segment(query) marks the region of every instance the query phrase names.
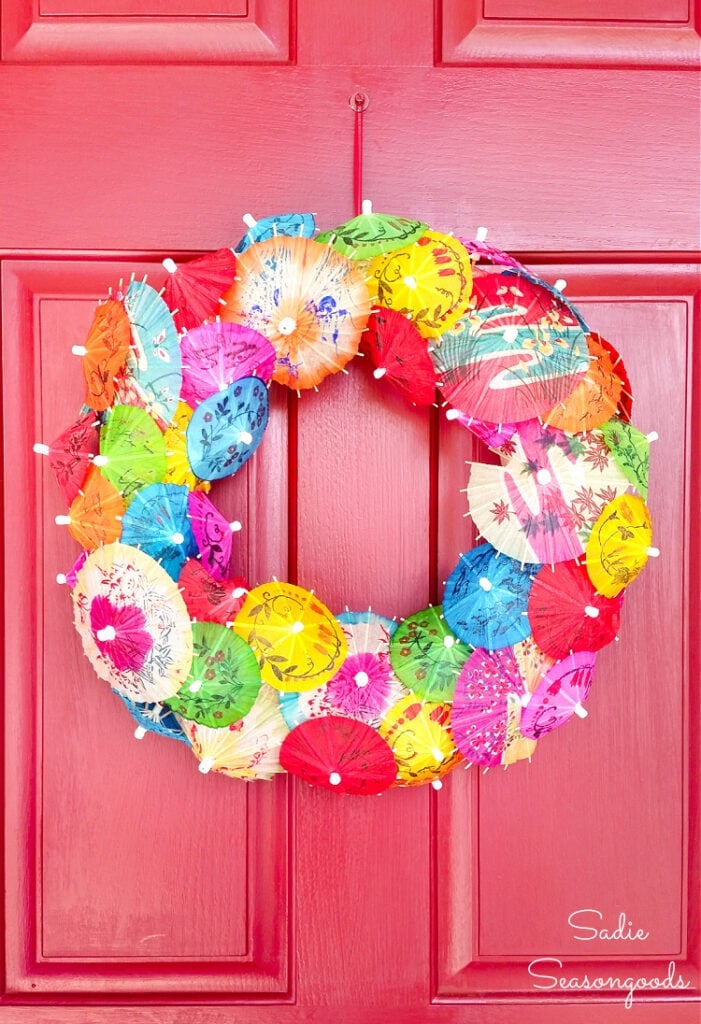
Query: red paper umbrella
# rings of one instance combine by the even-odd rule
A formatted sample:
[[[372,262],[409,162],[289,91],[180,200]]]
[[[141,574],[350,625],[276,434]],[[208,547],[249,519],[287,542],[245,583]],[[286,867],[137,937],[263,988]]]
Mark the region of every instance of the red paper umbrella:
[[[230,625],[242,606],[249,588],[247,582],[241,576],[225,580],[214,579],[196,559],[190,558],[184,564],[178,579],[178,584],[190,616],[195,620],[217,622],[223,625]]]
[[[204,567],[214,577],[219,580],[224,579],[228,573],[231,556],[233,534],[241,530],[241,523],[237,521],[228,521],[205,494],[200,491],[192,491],[188,497],[188,514],[199,553]]]
[[[371,726],[359,721],[333,716],[307,720],[294,728],[286,738],[280,750],[280,762],[287,772],[298,776],[312,784],[349,793],[370,795],[379,793],[390,787],[397,777],[397,766],[389,746]]]
[[[39,443],[34,445],[34,451],[39,454],[48,455],[49,463],[68,506],[72,503],[83,484],[92,459],[99,452],[99,438],[96,428],[98,424],[94,414],[90,412],[81,416],[48,445]]]
[[[597,651],[615,638],[619,628],[622,596],[608,598],[597,593],[589,578],[586,565],[570,561],[557,563],[554,567],[544,566],[537,574],[531,588],[528,605],[528,619],[531,625],[533,638],[542,651],[554,658],[561,659],[576,651]]]
[[[236,258],[230,249],[224,248],[215,252],[204,255],[179,266],[171,259],[163,260],[163,266],[170,273],[161,294],[172,313],[177,330],[187,330],[198,326],[205,320],[214,316],[220,308],[220,299],[233,282],[236,268]]]
[[[411,321],[400,312],[381,307],[373,310],[368,322],[368,328],[363,337],[361,348],[369,357],[375,367],[374,376],[378,379],[384,377],[412,403],[421,406],[431,405],[435,401],[436,373],[428,351],[426,341]]]
[[[632,414],[633,393],[631,384],[622,358],[616,349],[605,339],[598,335],[592,335],[597,338],[600,344],[610,357],[613,369],[622,382],[622,387],[619,402],[619,408],[618,415],[623,419],[629,422]]]

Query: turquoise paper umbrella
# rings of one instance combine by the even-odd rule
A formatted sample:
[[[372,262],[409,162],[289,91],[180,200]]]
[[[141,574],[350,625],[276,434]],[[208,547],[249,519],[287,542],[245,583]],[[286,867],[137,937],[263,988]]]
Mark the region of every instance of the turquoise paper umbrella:
[[[248,230],[236,247],[234,252],[238,254],[242,253],[252,244],[266,240],[275,236],[300,237],[312,238],[315,230],[315,219],[312,213],[288,213],[266,217],[257,221],[251,214],[245,214],[243,220]]]
[[[168,306],[156,291],[144,282],[131,281],[123,302],[131,325],[132,345],[127,361],[127,375],[139,400],[131,404],[141,404],[167,423],[172,420],[179,398],[181,386],[181,357],[178,333]]]
[[[197,550],[188,515],[188,487],[181,485],[157,483],[145,488],[137,494],[124,514],[122,522],[122,542],[139,547],[154,559],[158,560],[169,575],[176,581],[187,558],[195,554]]]
[[[188,458],[193,471],[201,480],[217,480],[234,474],[253,454],[260,443],[268,420],[268,392],[264,383],[256,377],[247,377],[232,383],[226,390],[216,393],[199,405],[188,424],[186,436]]]

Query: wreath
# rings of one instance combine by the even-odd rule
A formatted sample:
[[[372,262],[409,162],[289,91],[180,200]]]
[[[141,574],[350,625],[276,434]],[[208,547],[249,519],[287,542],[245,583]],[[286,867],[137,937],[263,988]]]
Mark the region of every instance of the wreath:
[[[310,214],[251,219],[241,243],[180,265],[166,259],[167,282],[159,292],[144,280],[120,281],[98,305],[84,345],[72,349],[82,360],[86,400],[75,421],[50,444],[35,444],[54,472],[69,510],[57,519],[83,548],[71,570],[58,578],[71,590],[75,624],[88,659],[137,721],[137,737],[152,732],[189,744],[200,768],[251,781],[286,771],[340,792],[372,794],[388,787],[440,782],[460,761],[489,767],[531,758],[541,737],[585,710],[598,650],[617,637],[624,592],[655,550],[646,500],[650,441],[630,424],[631,389],[622,359],[563,296],[564,282],[546,283],[511,256],[487,244],[483,230],[472,240],[439,233],[420,221],[378,214],[365,203],[361,215],[320,235]],[[418,407],[439,403],[456,429],[473,433],[499,456],[499,464],[468,463],[464,494],[481,543],[460,556],[445,585],[442,605],[420,609],[400,622],[375,610],[333,613],[314,592],[277,579],[255,582],[231,575],[232,550],[241,522],[228,520],[211,500],[212,483],[236,473],[253,455],[265,433],[270,388],[315,389],[360,353],[379,380]]]

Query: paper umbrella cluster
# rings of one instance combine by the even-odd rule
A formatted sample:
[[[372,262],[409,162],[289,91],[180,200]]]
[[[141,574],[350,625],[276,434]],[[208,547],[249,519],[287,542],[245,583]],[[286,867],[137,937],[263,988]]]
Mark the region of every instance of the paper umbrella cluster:
[[[34,445],[48,459],[69,509],[58,518],[84,550],[62,579],[71,589],[75,623],[88,659],[138,722],[137,736],[149,731],[188,743],[200,768],[252,781],[286,771],[340,792],[369,794],[439,780],[461,761],[492,767],[531,758],[541,736],[584,712],[598,650],[617,636],[624,590],[654,553],[646,499],[650,440],[630,424],[631,390],[622,359],[563,296],[564,282],[548,285],[511,257],[485,243],[438,233],[422,222],[374,213],[366,203],[360,216],[318,236],[312,215],[291,214],[246,222],[249,230],[239,244],[181,265],[166,259],[167,284],[158,292],[145,281],[120,282],[97,307],[84,346],[76,346],[85,379],[85,404],[74,422],[50,444]],[[236,473],[254,453],[266,430],[270,381],[302,392],[342,369],[360,350],[374,368],[374,376],[418,406],[440,402],[449,417],[500,455],[501,465],[468,464],[465,494],[481,543],[460,557],[445,586],[442,605],[421,609],[399,623],[374,611],[332,613],[313,592],[275,579],[255,585],[230,573],[231,548],[240,525],[223,517],[209,496],[211,483]]]

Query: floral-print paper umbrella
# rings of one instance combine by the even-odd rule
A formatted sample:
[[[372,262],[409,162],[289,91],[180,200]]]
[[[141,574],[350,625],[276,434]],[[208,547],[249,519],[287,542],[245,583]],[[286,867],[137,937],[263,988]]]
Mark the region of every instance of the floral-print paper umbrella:
[[[166,424],[170,422],[177,406],[181,387],[181,357],[178,333],[167,305],[157,292],[143,281],[131,281],[123,301],[131,324],[132,346],[126,364],[124,401],[128,404],[141,405]]]
[[[542,651],[556,659],[561,659],[574,652],[581,650],[596,651],[614,640],[619,630],[622,597],[610,598],[598,594],[590,580],[585,565],[570,561],[543,567],[535,577],[528,601],[528,620],[531,624],[533,638]]]
[[[213,395],[201,403],[194,412],[186,431],[187,454],[193,471],[200,478],[212,481],[232,475],[253,455],[261,441],[268,421],[269,409],[268,390],[262,381],[254,377],[246,377],[232,383],[225,391]]]
[[[390,657],[392,666],[398,678],[411,691],[425,698],[435,701],[451,700],[457,676],[471,651],[450,629],[443,616],[442,606],[434,606],[412,614],[403,620],[390,641]]]
[[[652,546],[652,523],[650,513],[643,499],[636,495],[622,494],[606,505],[593,525],[586,549],[586,564],[589,577],[599,593],[608,597],[614,597],[632,582],[645,565],[649,557],[657,557],[660,553],[658,548]]]
[[[490,544],[483,544],[460,556],[459,563],[447,579],[443,602],[443,612],[446,622],[462,641],[472,646],[493,649],[510,645],[526,638],[531,633],[527,612],[529,594],[535,573],[532,566],[526,566],[498,552]]]
[[[102,476],[99,468],[93,465],[89,469],[82,488],[72,503],[67,515],[59,515],[55,517],[56,524],[68,526],[71,535],[85,550],[92,550],[103,544],[111,543],[119,538],[122,528],[122,520],[125,510],[125,503],[116,488]]]
[[[280,763],[280,747],[289,731],[280,712],[275,691],[263,684],[254,705],[245,717],[225,727],[215,729],[184,719],[180,720],[185,735],[199,761],[199,770],[203,775],[211,771],[247,781],[259,779],[269,780],[276,774],[284,771]]]
[[[220,300],[226,290],[230,287],[236,273],[236,258],[230,249],[224,248],[178,265],[170,257],[162,262],[168,274],[162,293],[165,302],[171,311],[176,328],[180,331],[196,327],[219,312],[221,304]]]
[[[104,476],[119,490],[128,505],[135,493],[148,485],[162,481],[166,471],[166,449],[164,435],[150,415],[143,409],[134,406],[118,405],[108,412],[100,436],[100,452],[94,463],[100,467]]]
[[[275,361],[275,351],[267,338],[252,329],[239,324],[219,321],[190,329],[182,338],[181,345],[183,375],[181,398],[193,408],[217,392],[224,391],[235,381],[243,377],[258,377],[266,383],[270,380]]]
[[[215,579],[225,579],[228,573],[232,550],[233,535],[241,530],[242,526],[238,520],[228,521],[205,494],[201,492],[192,492],[188,497],[188,514],[202,565]]]
[[[130,351],[131,337],[131,327],[124,305],[116,299],[110,299],[96,307],[91,327],[84,346],[73,346],[73,354],[82,356],[86,390],[85,405],[97,411],[105,410],[113,404],[115,393],[115,377],[124,365]]]
[[[331,248],[308,239],[276,237],[251,246],[240,256],[236,281],[225,296],[227,305],[222,311],[222,320],[238,322],[263,334],[271,341],[277,355],[273,379],[296,390],[314,388],[328,375],[344,369],[347,362],[357,354],[361,331],[365,328],[370,310],[370,299],[364,271]]]
[[[139,702],[162,701],[176,692],[188,674],[192,658],[192,629],[186,607],[175,583],[159,565],[144,552],[130,546],[116,542],[97,549],[88,556],[78,574],[72,593],[75,626],[82,639],[84,649],[98,676],[129,699]]]
[[[442,385],[441,394],[446,401],[470,416],[496,423],[520,422],[537,417],[567,397],[586,372],[590,359],[586,335],[573,310],[544,287],[519,276],[476,269],[469,311],[455,328],[442,336],[440,344],[430,351]]]
[[[253,649],[258,657],[263,679],[278,690],[297,691],[312,689],[325,683],[337,672],[347,652],[347,645],[341,626],[328,609],[312,592],[292,584],[274,581],[258,586],[249,592],[234,622],[234,628]]]
[[[374,212],[370,200],[363,200],[360,214],[334,229],[321,233],[317,237],[318,242],[331,244],[338,252],[352,259],[364,260],[405,247],[423,235],[429,226],[422,222]]]
[[[556,664],[544,677],[541,683],[523,710],[521,718],[520,728],[523,735],[529,738],[537,739],[551,730],[564,724],[575,714],[582,719],[588,714],[583,705],[590,691],[597,654],[590,652],[577,652]]]
[[[280,755],[281,763],[287,772],[295,775],[312,784],[350,794],[374,795],[382,792],[390,787],[396,778],[397,768],[391,749],[374,729],[362,722],[334,715],[306,721],[295,727],[282,744]]]
[[[83,484],[92,459],[99,452],[99,439],[97,429],[99,422],[92,411],[81,415],[49,444],[37,443],[32,448],[38,454],[48,456],[49,464],[64,497],[68,504],[72,503]]]
[[[638,492],[646,499],[648,488],[650,445],[659,436],[654,431],[645,435],[631,424],[619,418],[614,418],[601,425],[601,432],[617,464],[625,475],[633,484]]]
[[[459,241],[465,246],[474,262],[484,259],[501,267],[509,267],[515,270],[522,271],[526,270],[525,266],[508,253],[486,242],[487,229],[478,229],[478,237],[470,240],[459,236]]]
[[[173,579],[177,579],[187,556],[195,554],[196,547],[187,513],[188,505],[188,492],[186,487],[172,484],[155,483],[146,487],[136,495],[124,514],[122,525],[122,539],[125,543],[140,547],[149,555],[160,562]]]
[[[192,627],[193,635],[193,658],[189,675],[177,693],[165,701],[166,705],[181,717],[212,728],[222,728],[242,718],[253,706],[261,685],[261,677],[256,657],[250,647],[237,635],[222,625],[210,622],[195,622]]]
[[[178,580],[180,589],[191,617],[196,620],[217,622],[223,625],[231,626],[236,615],[241,608],[249,588],[246,580],[240,576],[229,579],[214,579],[196,558],[189,558],[183,566]]]
[[[310,213],[293,213],[282,214],[270,216],[256,220],[251,213],[244,214],[242,219],[248,230],[234,249],[235,254],[241,254],[253,244],[279,236],[312,238],[316,227],[314,215]]]
[[[491,767],[501,764],[507,742],[507,731],[510,709],[508,698],[513,694],[521,704],[528,696],[512,648],[506,647],[492,651],[481,648],[476,649],[465,664],[456,685],[453,703],[452,729],[458,749],[470,762]]]
[[[361,343],[361,351],[368,356],[374,367],[373,376],[378,380],[384,378],[412,404],[423,406],[432,405],[436,399],[436,374],[427,347],[426,341],[409,319],[399,312],[380,307],[373,310],[368,322],[368,327]]]
[[[417,699],[414,695],[408,695],[392,707],[385,715],[378,728],[378,732],[391,747],[397,766],[397,786],[408,786],[419,785],[429,782],[436,788],[441,788],[441,779],[446,775],[462,760],[451,731],[451,708],[449,704],[432,702]]]

